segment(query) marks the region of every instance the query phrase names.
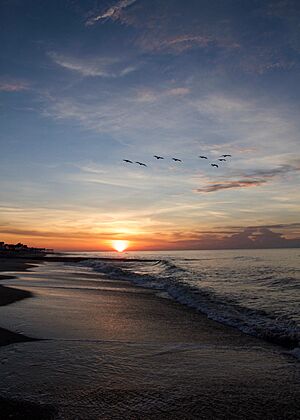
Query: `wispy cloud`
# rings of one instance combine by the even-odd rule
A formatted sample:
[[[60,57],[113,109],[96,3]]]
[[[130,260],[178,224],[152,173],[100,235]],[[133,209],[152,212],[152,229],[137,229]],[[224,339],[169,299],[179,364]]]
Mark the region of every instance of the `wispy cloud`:
[[[268,169],[256,169],[243,174],[244,179],[240,180],[231,180],[225,181],[218,183],[211,183],[206,186],[199,188],[194,191],[204,193],[214,192],[222,190],[255,187],[261,186],[280,176],[283,176],[290,173],[300,171],[300,163],[297,159],[291,164],[283,164],[277,167]]]
[[[227,41],[223,38],[215,36],[212,34],[204,34],[190,33],[186,32],[188,33],[171,36],[173,35],[167,35],[160,37],[146,38],[148,39],[143,38],[140,40],[140,44],[147,49],[151,50],[162,51],[168,50],[172,52],[179,53],[195,48],[206,48],[212,46],[218,45],[220,47],[228,49],[235,49],[239,48],[239,44],[236,42],[227,40]]]
[[[138,32],[135,42],[141,48],[147,51],[163,53],[181,53],[193,49],[217,48],[224,50],[235,50],[240,48],[240,44],[235,38],[235,31],[232,31],[230,19],[219,16],[216,17],[217,22],[211,22],[211,18],[206,16],[205,6],[188,5],[189,2],[178,2],[166,0],[162,2],[158,0],[154,0],[151,2],[142,2],[140,8],[132,8],[125,13],[121,13],[112,7],[107,12],[97,16],[97,20],[101,19],[110,18],[116,19],[125,24],[137,28]],[[94,18],[88,20],[89,24],[95,23]],[[176,16],[178,24],[174,24],[174,16]]]
[[[256,169],[252,171],[247,171],[249,172],[244,174],[249,178],[256,177],[261,177],[265,179],[271,179],[280,175],[284,175],[293,172],[299,172],[300,170],[300,161],[299,159],[295,159],[288,163],[282,164],[277,167],[266,169]]]
[[[158,137],[166,136],[166,132],[168,132],[168,140],[171,140],[169,136],[173,136],[173,145],[178,140],[182,145],[182,136],[186,129],[186,124],[189,123],[189,128],[195,125],[189,116],[189,108],[184,109],[182,101],[174,101],[174,91],[164,95],[160,95],[152,91],[147,91],[137,95],[136,90],[127,89],[123,92],[112,90],[109,97],[101,97],[90,94],[88,102],[82,97],[65,97],[55,96],[47,97],[47,106],[44,112],[45,115],[54,117],[56,119],[72,119],[86,128],[99,133],[109,132],[113,134],[119,133],[123,142],[125,138],[130,137],[130,142],[132,145],[137,143],[144,148],[155,148],[161,141]],[[152,138],[153,144],[146,144],[150,134]],[[157,100],[155,108],[152,103]],[[143,136],[144,140],[140,137]]]
[[[136,70],[138,68],[130,63],[124,62],[119,58],[108,57],[96,58],[95,57],[89,58],[79,58],[65,55],[54,52],[49,52],[48,54],[52,61],[58,65],[64,68],[78,73],[82,76],[87,77],[99,77],[112,78],[121,77],[126,75]]]
[[[298,143],[298,128],[292,113],[287,110],[278,110],[268,103],[232,97],[231,95],[219,94],[206,95],[192,91],[183,86],[168,86],[159,90],[144,88],[133,89],[124,85],[121,90],[112,88],[109,96],[88,91],[88,96],[78,93],[63,97],[59,94],[53,95],[45,100],[45,115],[58,119],[71,119],[87,129],[100,133],[111,133],[117,141],[147,151],[151,149],[157,153],[169,153],[172,148],[178,153],[183,153],[183,159],[198,152],[209,151],[210,157],[225,153],[230,153],[239,158],[239,166],[226,163],[227,179],[244,180],[251,176],[256,180],[267,175],[250,172],[251,167],[264,171],[272,169],[277,162],[276,171],[282,171],[290,169],[280,167],[285,158],[288,142],[290,148]],[[181,100],[174,100],[177,95]],[[281,141],[286,138],[286,145]],[[244,155],[247,150],[247,159]]]
[[[266,183],[268,181],[261,179],[259,180],[248,180],[230,181],[226,181],[222,183],[218,183],[210,184],[207,186],[200,188],[196,189],[196,192],[206,193],[211,192],[215,192],[221,190],[231,189],[244,188],[255,187],[260,186]]]
[[[28,89],[28,84],[24,82],[16,81],[0,81],[0,91],[9,92],[15,92],[22,91]]]
[[[166,39],[162,39],[158,42],[152,42],[152,48],[159,50],[169,49],[178,52],[182,52],[186,50],[190,49],[194,47],[206,47],[213,42],[213,38],[208,36],[204,36],[189,34],[181,35],[171,37],[167,37]],[[149,46],[151,45],[149,42]]]
[[[220,2],[219,10],[215,9],[214,2],[204,2],[164,0],[165,1],[153,0],[149,2],[141,2],[141,8],[133,8],[121,13],[119,5],[124,3],[121,1],[106,11],[87,21],[90,26],[98,20],[110,18],[135,27],[138,31],[135,41],[136,45],[143,50],[164,54],[165,53],[180,54],[195,49],[213,51],[213,71],[222,72],[236,72],[237,68],[245,73],[262,75],[269,72],[277,72],[286,71],[299,66],[299,50],[299,30],[298,23],[299,11],[294,0],[288,1],[276,1],[273,8],[272,1],[259,2],[243,13],[232,13],[230,8],[223,7]],[[253,16],[255,12],[257,26],[253,27]],[[278,25],[279,19],[283,21],[283,25]]]
[[[118,2],[113,6],[112,6],[105,11],[97,15],[90,18],[86,21],[86,25],[89,26],[93,25],[99,21],[107,19],[117,19],[120,15],[121,11],[126,8],[135,3],[138,0],[121,0]]]
[[[256,225],[248,226],[248,229],[254,230],[258,230],[266,228],[269,229],[282,229],[287,230],[298,231],[300,228],[300,222],[294,222],[292,223],[282,223],[272,224]],[[243,229],[246,227],[240,225],[236,226],[237,225],[231,226],[221,226],[216,230],[220,229],[239,230]]]
[[[146,103],[149,102],[153,102],[158,100],[162,100],[164,98],[178,96],[184,96],[189,94],[190,93],[190,89],[186,87],[173,87],[175,88],[170,88],[161,90],[145,89],[140,89],[137,94],[137,101]]]

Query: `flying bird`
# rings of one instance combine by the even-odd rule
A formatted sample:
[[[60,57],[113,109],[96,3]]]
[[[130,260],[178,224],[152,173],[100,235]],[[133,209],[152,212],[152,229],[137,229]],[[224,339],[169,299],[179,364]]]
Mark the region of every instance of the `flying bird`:
[[[152,156],[155,157],[158,161],[159,159],[163,159],[165,158],[157,155]]]
[[[209,159],[205,156],[199,156],[199,158],[204,159]]]
[[[212,167],[214,167],[218,168],[219,166],[216,164],[211,164]]]
[[[124,162],[133,164],[133,162],[132,161],[127,159],[123,159]]]
[[[227,157],[231,157],[233,156],[229,154],[225,154],[221,156],[225,158]]]
[[[178,162],[182,162],[182,160],[177,158],[172,158],[173,161]]]
[[[137,161],[134,163],[141,165],[139,166],[143,166],[147,167],[148,166],[144,163]]]
[[[221,158],[217,159],[222,162],[222,161],[226,161],[226,159]]]

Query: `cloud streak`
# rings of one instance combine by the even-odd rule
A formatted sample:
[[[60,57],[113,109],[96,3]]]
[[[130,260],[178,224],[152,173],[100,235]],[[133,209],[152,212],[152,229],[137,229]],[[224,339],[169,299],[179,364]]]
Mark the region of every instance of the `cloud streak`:
[[[7,92],[15,92],[22,91],[28,89],[28,85],[26,83],[17,81],[0,81],[0,91]]]
[[[250,178],[255,177],[261,177],[265,179],[271,179],[280,175],[284,175],[292,172],[296,172],[300,171],[300,160],[296,159],[291,162],[292,163],[283,164],[277,167],[268,169],[256,169],[253,171],[247,174],[245,174],[245,176]]]
[[[137,94],[137,101],[146,103],[149,102],[154,102],[159,100],[163,100],[164,98],[182,96],[188,95],[190,93],[190,89],[186,87],[173,87],[175,88],[166,89],[158,91],[159,90],[144,89],[140,89]]]
[[[203,49],[205,48],[212,47],[216,45],[221,48],[228,49],[239,49],[239,44],[233,41],[227,41],[211,34],[200,34],[190,33],[186,32],[188,33],[178,35],[170,36],[167,35],[159,37],[147,38],[148,39],[143,38],[139,41],[140,45],[147,50],[160,51],[162,52],[167,51],[177,53],[181,53],[192,49],[199,48]]]
[[[138,68],[130,63],[125,63],[119,58],[108,57],[100,58],[86,58],[84,59],[75,57],[67,56],[54,52],[49,52],[48,55],[54,63],[65,69],[70,70],[79,74],[84,77],[92,77],[115,78],[125,76],[130,73],[136,70]]]
[[[255,187],[263,185],[268,181],[262,179],[260,180],[246,180],[232,181],[228,181],[221,183],[217,183],[211,184],[205,187],[196,189],[196,192],[204,193],[220,191],[221,190],[233,189],[244,188]]]
[[[271,180],[281,175],[285,175],[289,173],[300,171],[300,163],[297,159],[291,164],[283,164],[278,167],[269,169],[257,169],[250,172],[244,174],[244,179],[238,180],[230,180],[218,183],[213,183],[201,188],[196,189],[196,192],[203,193],[216,192],[221,190],[234,189],[246,188],[253,187],[258,187],[263,185],[267,183]]]
[[[122,10],[130,6],[136,2],[138,0],[121,0],[115,5],[109,8],[103,13],[99,14],[96,16],[89,18],[86,22],[86,26],[91,26],[102,20],[109,19],[116,19],[119,17]]]

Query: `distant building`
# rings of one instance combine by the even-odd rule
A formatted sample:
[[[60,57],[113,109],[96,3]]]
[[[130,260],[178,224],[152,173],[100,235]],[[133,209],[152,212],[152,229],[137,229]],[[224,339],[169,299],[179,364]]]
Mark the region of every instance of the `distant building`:
[[[25,256],[31,255],[44,254],[53,252],[53,250],[51,249],[41,248],[29,247],[26,245],[21,243],[13,244],[7,244],[4,242],[0,242],[0,256],[20,256],[27,255]]]

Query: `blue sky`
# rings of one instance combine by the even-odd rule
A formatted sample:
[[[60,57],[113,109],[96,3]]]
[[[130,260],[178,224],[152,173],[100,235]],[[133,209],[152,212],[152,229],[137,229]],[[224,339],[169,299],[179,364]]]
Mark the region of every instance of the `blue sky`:
[[[105,249],[113,239],[130,239],[133,248],[193,248],[217,245],[227,247],[238,232],[254,241],[257,234],[264,236],[267,244],[273,241],[268,232],[282,233],[282,246],[291,246],[285,241],[300,237],[299,210],[299,124],[300,4],[293,0],[251,1],[134,0],[100,1],[32,1],[10,0],[1,2],[1,71],[0,75],[1,125],[0,185],[1,189],[0,226],[1,239],[9,241],[21,240],[29,243],[67,249]],[[145,162],[148,168],[124,163],[123,158]],[[228,152],[233,157],[222,163],[217,159]],[[154,154],[163,155],[165,160],[155,161]],[[210,167],[211,162],[219,162],[219,168]],[[201,154],[208,156],[208,161],[198,159]],[[172,161],[172,157],[182,158],[182,163]],[[276,236],[273,243],[281,245]]]

